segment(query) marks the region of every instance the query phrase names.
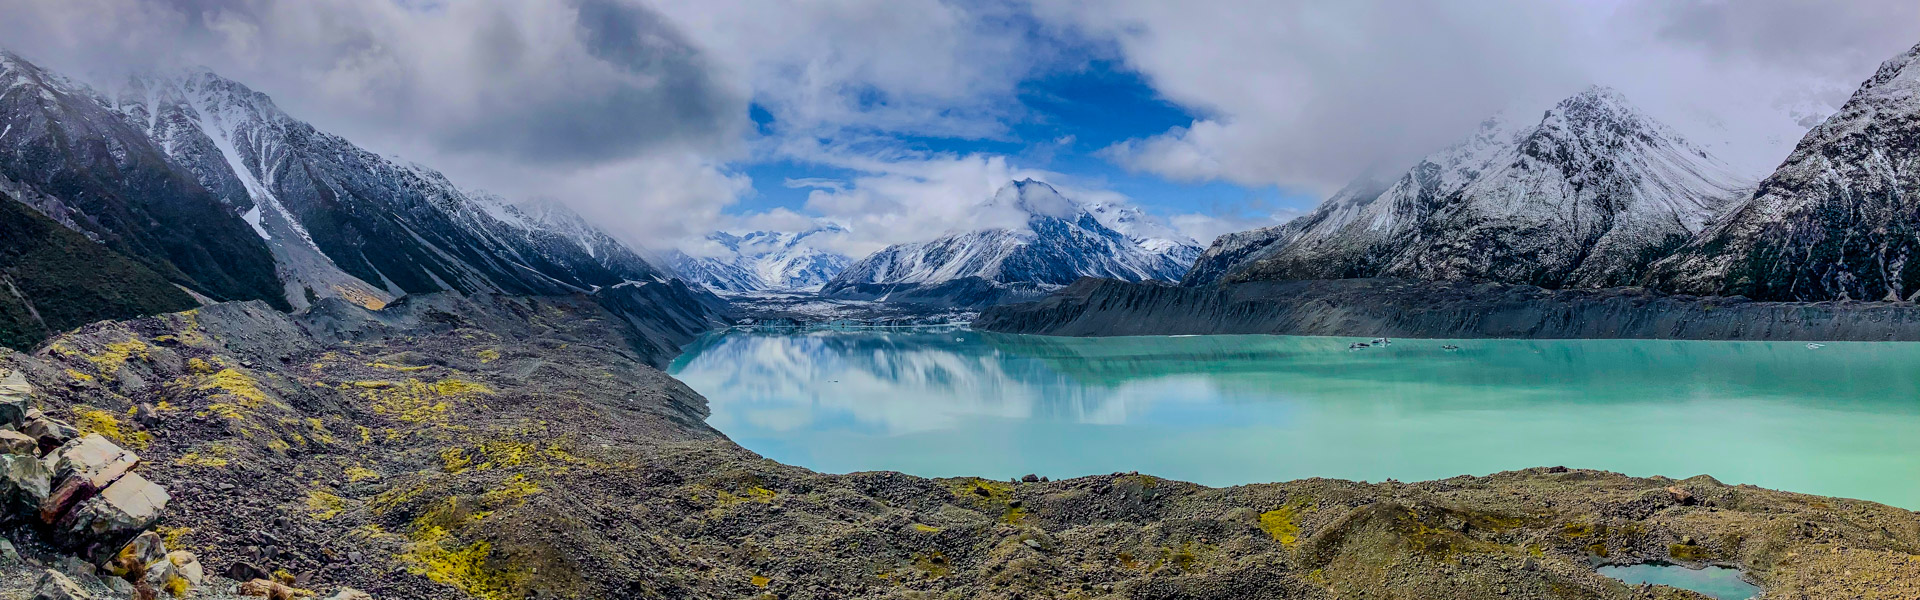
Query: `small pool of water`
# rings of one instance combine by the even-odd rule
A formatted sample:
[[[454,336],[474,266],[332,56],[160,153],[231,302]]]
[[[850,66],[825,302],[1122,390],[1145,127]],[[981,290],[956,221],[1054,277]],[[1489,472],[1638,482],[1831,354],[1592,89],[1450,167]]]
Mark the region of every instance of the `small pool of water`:
[[[742,445],[774,460],[829,472],[892,470],[929,477],[980,476],[1001,479],[1032,473],[1059,478],[1130,470],[1215,486],[1320,477],[1411,482],[1555,464],[1681,478],[1708,473],[1721,481],[1920,508],[1920,429],[1920,344],[1717,342],[1638,340],[1397,340],[1389,346],[1348,351],[1355,338],[1219,336],[1076,339],[947,330],[777,332],[732,332],[707,338],[688,349],[669,371],[710,400],[711,424]]]
[[[1760,588],[1741,579],[1739,570],[1716,567],[1709,567],[1697,570],[1675,565],[1640,564],[1624,566],[1605,566],[1598,569],[1600,574],[1634,585],[1645,583],[1657,584],[1694,591],[1721,600],[1747,600],[1759,594]]]

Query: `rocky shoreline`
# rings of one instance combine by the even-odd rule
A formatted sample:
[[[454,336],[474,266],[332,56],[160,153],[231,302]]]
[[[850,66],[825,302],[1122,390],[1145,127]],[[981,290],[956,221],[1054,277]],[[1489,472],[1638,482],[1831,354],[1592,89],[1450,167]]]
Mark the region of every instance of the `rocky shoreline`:
[[[143,403],[155,406],[153,421],[94,419],[82,427],[140,452],[142,472],[174,496],[157,527],[219,574],[240,562],[289,576],[305,589],[359,588],[378,598],[1001,598],[1703,598],[1672,588],[1626,585],[1595,573],[1595,565],[1653,562],[1738,567],[1775,598],[1912,598],[1920,587],[1920,515],[1874,503],[1726,485],[1704,476],[1678,480],[1555,467],[1416,483],[1309,480],[1214,489],[1130,472],[1033,483],[974,478],[927,479],[894,473],[824,474],[760,458],[706,425],[706,400],[655,368],[713,316],[670,292],[612,302],[591,297],[414,296],[378,312],[335,301],[293,316],[258,303],[233,303],[130,321],[98,323],[57,337],[31,354],[0,354],[0,368],[25,374],[47,415],[124,414]],[[221,598],[239,591],[234,582],[216,580],[188,595]],[[32,588],[5,581],[0,600],[34,599]]]
[[[1373,278],[1334,280],[1266,281],[1195,287],[1085,279],[1040,301],[991,307],[975,320],[974,328],[995,332],[1069,336],[1248,334],[1429,338],[1646,339],[1817,341],[1920,341],[1920,304],[1885,302],[1759,302],[1738,298],[1668,295],[1637,288],[1586,290],[1547,290],[1534,286]]]

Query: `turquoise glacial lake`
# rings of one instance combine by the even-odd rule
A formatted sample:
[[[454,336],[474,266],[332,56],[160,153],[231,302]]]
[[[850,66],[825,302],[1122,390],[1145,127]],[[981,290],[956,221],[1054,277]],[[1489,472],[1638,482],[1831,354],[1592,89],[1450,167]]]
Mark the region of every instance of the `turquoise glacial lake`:
[[[1215,486],[1316,477],[1414,481],[1555,465],[1682,478],[1708,473],[1721,481],[1920,508],[1920,344],[1898,343],[1709,342],[1626,340],[1397,340],[1390,346],[1349,351],[1356,338],[1233,336],[1058,338],[949,329],[723,333],[701,339],[669,369],[710,400],[711,424],[742,445],[769,458],[826,472],[890,470],[931,477],[971,475],[998,478],[1034,473],[1057,478],[1131,470]]]
[[[1741,579],[1739,570],[1711,567],[1695,569],[1672,565],[1639,564],[1622,566],[1602,566],[1597,570],[1600,574],[1619,579],[1629,584],[1652,583],[1696,591],[1718,600],[1746,600],[1760,594],[1760,588]]]

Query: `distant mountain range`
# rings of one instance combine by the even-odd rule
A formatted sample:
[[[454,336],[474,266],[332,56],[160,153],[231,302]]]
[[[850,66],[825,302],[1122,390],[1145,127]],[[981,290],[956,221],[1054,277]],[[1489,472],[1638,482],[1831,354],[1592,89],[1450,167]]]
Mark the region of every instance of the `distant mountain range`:
[[[667,254],[668,265],[685,277],[720,292],[738,293],[764,291],[801,292],[816,291],[852,263],[852,259],[842,254],[822,249],[821,245],[832,237],[847,232],[840,225],[820,220],[813,228],[797,232],[754,231],[741,234],[715,232],[705,238],[726,253],[720,256],[692,256],[677,250]]]
[[[1611,88],[1595,87],[1558,103],[1535,120],[1488,119],[1469,140],[1428,156],[1394,179],[1365,175],[1306,215],[1280,226],[1221,237],[1198,261],[1183,281],[1190,285],[1252,280],[1327,279],[1384,276],[1439,280],[1479,280],[1536,285],[1549,288],[1621,286],[1637,282],[1650,264],[1694,237],[1752,187],[1734,170],[1639,110]]]
[[[950,234],[931,241],[891,245],[851,265],[821,288],[824,295],[855,299],[898,300],[975,306],[1035,297],[1084,277],[1100,277],[1132,281],[1177,279],[1199,249],[1188,240],[1167,238],[1135,209],[1084,205],[1065,197],[1048,184],[1028,179],[1007,184],[982,206],[981,211],[1016,215],[1024,226],[990,228]],[[1132,229],[1133,235],[1115,229]]]
[[[198,295],[213,300],[261,299],[281,308],[301,308],[319,298],[336,296],[374,307],[405,294],[438,291],[544,294],[585,292],[630,281],[660,281],[672,274],[557,204],[517,207],[498,197],[462,189],[431,168],[382,157],[285,114],[266,96],[206,70],[141,75],[97,90],[46,71],[8,52],[0,54],[0,182],[0,192]]]

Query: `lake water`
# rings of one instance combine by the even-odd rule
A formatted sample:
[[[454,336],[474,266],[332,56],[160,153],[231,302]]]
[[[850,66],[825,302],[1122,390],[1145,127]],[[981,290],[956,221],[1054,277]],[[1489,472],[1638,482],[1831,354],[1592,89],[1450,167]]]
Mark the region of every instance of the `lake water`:
[[[1611,340],[1397,340],[1389,347],[1348,351],[1355,338],[1240,336],[1058,338],[950,330],[859,330],[792,333],[731,332],[704,338],[669,369],[712,402],[710,423],[744,446],[775,460],[828,472],[890,470],[935,477],[971,475],[999,478],[1035,473],[1056,478],[1133,470],[1215,486],[1319,477],[1415,481],[1555,464],[1679,478],[1708,473],[1721,481],[1920,507],[1920,346],[1907,343],[1832,343],[1813,350],[1804,343]]]
[[[1639,564],[1624,566],[1604,566],[1597,569],[1600,574],[1619,579],[1630,584],[1651,583],[1696,591],[1718,600],[1746,600],[1760,593],[1760,588],[1740,579],[1739,571],[1732,569],[1709,567],[1701,569],[1693,569],[1672,565]]]

